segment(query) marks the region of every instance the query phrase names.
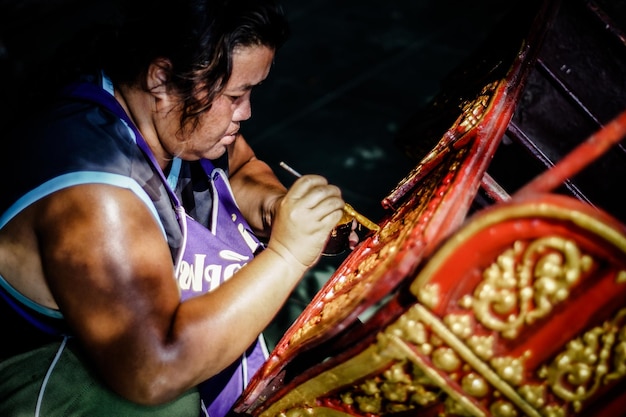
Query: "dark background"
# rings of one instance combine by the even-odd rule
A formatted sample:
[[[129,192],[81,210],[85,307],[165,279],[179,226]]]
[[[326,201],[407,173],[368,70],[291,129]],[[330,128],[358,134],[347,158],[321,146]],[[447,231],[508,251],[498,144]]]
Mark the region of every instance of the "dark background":
[[[393,0],[389,1],[335,0],[284,0],[284,4],[292,26],[292,37],[278,54],[271,75],[253,96],[253,118],[243,126],[244,133],[262,158],[270,164],[287,185],[294,180],[277,165],[283,160],[302,173],[319,173],[341,187],[345,201],[374,221],[380,220],[384,212],[380,202],[415,164],[394,145],[396,134],[415,112],[428,103],[440,89],[440,82],[479,45],[511,6],[511,2],[485,1]],[[271,345],[289,326],[344,258],[346,253],[334,258],[324,257],[302,282],[266,334]]]
[[[283,0],[283,4],[292,26],[292,37],[277,55],[275,65],[267,81],[253,93],[253,118],[243,125],[242,130],[261,158],[267,161],[287,185],[294,179],[279,167],[279,162],[284,161],[300,172],[321,174],[340,187],[347,202],[376,222],[384,215],[380,202],[415,164],[394,145],[395,135],[416,111],[428,103],[439,90],[441,80],[477,47],[511,6],[511,2],[491,0],[468,1],[458,0]],[[14,109],[12,98],[30,80],[50,70],[55,52],[78,31],[94,23],[111,18],[111,7],[106,1],[33,0],[25,1],[3,0],[0,5],[0,93],[3,99],[0,108],[5,121]],[[346,253],[333,257],[324,257],[302,282],[266,334],[271,347],[345,257]],[[34,96],[30,106],[37,106],[38,99]]]

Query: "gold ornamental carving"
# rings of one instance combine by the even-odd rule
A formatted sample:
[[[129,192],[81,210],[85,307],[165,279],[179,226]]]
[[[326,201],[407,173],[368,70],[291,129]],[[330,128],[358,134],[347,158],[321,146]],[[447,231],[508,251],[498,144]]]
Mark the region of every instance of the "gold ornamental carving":
[[[500,417],[514,417],[523,415],[518,406],[506,397],[516,395],[506,384],[493,383],[500,378],[484,363],[474,357],[453,332],[420,305],[415,305],[377,337],[376,356],[389,359],[387,366],[379,371],[345,386],[339,391],[327,398],[332,402],[364,414],[385,415],[408,410],[415,410],[441,403],[446,415],[465,416],[486,416],[485,411],[474,402],[486,401],[493,416]],[[516,361],[511,358],[502,368],[509,366]],[[530,408],[526,407],[526,415],[535,415]],[[500,392],[499,387],[509,391],[506,396]],[[361,358],[360,363],[366,363],[367,359]],[[472,336],[462,331],[460,335]],[[518,402],[524,402],[518,397]]]
[[[593,396],[602,386],[626,377],[626,308],[619,311],[613,320],[604,322],[603,324],[588,331],[580,337],[569,342],[564,349],[550,364],[543,367],[539,372],[539,376],[545,380],[552,390],[558,397],[571,404],[575,412],[579,412],[585,400]]]
[[[507,352],[502,343],[509,343],[529,326],[549,317],[558,305],[568,300],[575,287],[592,278],[599,270],[618,285],[626,283],[626,271],[610,259],[592,256],[574,240],[553,234],[534,239],[518,240],[501,250],[495,260],[481,266],[471,278],[479,281],[457,299],[459,303],[442,305],[449,296],[445,280],[434,280],[440,264],[433,262],[418,273],[411,289],[419,301],[406,310],[398,319],[377,334],[377,340],[363,351],[303,383],[264,413],[262,417],[322,416],[387,415],[399,412],[419,412],[423,408],[437,407],[441,415],[511,417],[568,417],[586,409],[587,401],[603,389],[626,378],[626,307],[604,322],[575,336],[565,345],[554,346],[561,351],[539,361],[534,346]],[[571,211],[558,211],[556,217],[570,219],[603,237],[622,253],[626,251],[624,236],[587,217],[573,215]],[[444,246],[442,256],[452,254]],[[470,228],[465,237],[477,230]],[[445,313],[437,313],[446,305]]]
[[[484,327],[500,333],[503,337],[511,339],[516,337],[525,325],[534,323],[538,319],[548,316],[554,307],[568,298],[571,289],[592,266],[593,262],[591,257],[582,253],[575,242],[558,236],[548,236],[529,242],[518,241],[500,255],[495,262],[484,270],[482,282],[477,286],[473,294],[465,296],[460,302],[463,307],[473,310],[476,318]]]

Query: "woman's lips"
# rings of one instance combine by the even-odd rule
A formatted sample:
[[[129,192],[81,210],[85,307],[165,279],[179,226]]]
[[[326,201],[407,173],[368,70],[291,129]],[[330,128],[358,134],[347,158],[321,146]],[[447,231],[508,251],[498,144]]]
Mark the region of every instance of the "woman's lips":
[[[234,142],[238,133],[238,131],[236,131],[232,133],[228,133],[223,136],[222,141],[223,143],[230,144]]]

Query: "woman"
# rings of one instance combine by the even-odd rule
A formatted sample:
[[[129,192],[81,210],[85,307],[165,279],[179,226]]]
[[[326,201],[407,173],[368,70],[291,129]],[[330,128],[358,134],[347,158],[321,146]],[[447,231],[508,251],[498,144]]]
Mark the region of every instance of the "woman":
[[[250,91],[267,77],[277,49],[282,45],[288,30],[281,9],[268,0],[199,1],[153,4],[127,20],[113,47],[99,50],[102,71],[86,74],[62,90],[58,101],[40,120],[21,127],[8,143],[12,166],[25,167],[17,178],[11,174],[7,160],[0,169],[6,180],[0,208],[0,304],[5,323],[0,372],[0,415],[151,415],[208,415],[225,416],[247,382],[266,357],[260,335],[307,270],[317,261],[332,228],[341,219],[344,203],[337,188],[319,176],[305,175],[286,191],[266,164],[257,159],[239,131],[241,122],[251,117]]]

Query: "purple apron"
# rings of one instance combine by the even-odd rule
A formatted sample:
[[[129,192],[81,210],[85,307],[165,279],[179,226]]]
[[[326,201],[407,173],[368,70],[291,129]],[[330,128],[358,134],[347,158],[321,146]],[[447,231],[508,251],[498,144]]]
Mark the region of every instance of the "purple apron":
[[[169,185],[163,173],[142,136],[123,109],[111,94],[93,84],[76,84],[66,91],[69,96],[90,100],[107,108],[123,120],[134,132],[137,143],[159,175],[175,207],[183,235],[184,241],[179,254],[175,262],[176,276],[183,300],[211,291],[229,278],[253,258],[255,253],[261,246],[238,208],[224,172],[220,168],[215,168],[209,160],[201,160],[201,164],[212,185],[213,205],[208,229],[186,214],[178,198]],[[202,402],[201,407],[204,416],[215,417],[224,417],[239,397],[250,379],[266,360],[267,351],[261,334],[256,342],[243,354],[241,358],[219,374],[202,383],[198,387]]]
[[[210,291],[228,279],[254,257],[255,251],[260,247],[260,243],[249,230],[249,226],[238,209],[224,173],[221,169],[214,168],[210,174],[214,198],[210,231],[190,217],[186,215],[187,231],[187,240],[181,262],[176,266],[177,277],[183,300],[205,292]],[[206,417],[224,417],[238,398],[254,373],[261,367],[267,358],[265,346],[261,336],[245,353],[240,361],[236,362],[216,376],[198,385]],[[202,160],[205,171],[213,165],[207,160]]]

